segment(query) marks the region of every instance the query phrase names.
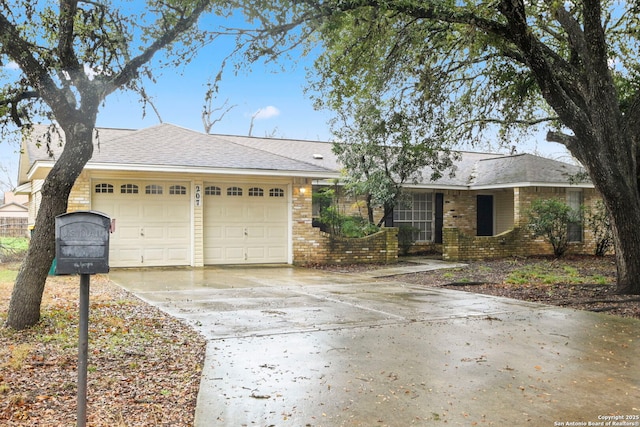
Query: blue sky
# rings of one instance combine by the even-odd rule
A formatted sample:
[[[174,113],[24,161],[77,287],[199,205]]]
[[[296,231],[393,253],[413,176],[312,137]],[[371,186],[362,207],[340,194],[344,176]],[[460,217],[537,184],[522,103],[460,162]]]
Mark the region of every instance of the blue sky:
[[[309,98],[304,92],[307,70],[312,64],[312,58],[293,57],[293,59],[279,64],[255,64],[251,69],[234,74],[231,67],[224,73],[213,107],[222,106],[225,101],[234,106],[212,129],[210,133],[241,135],[248,135],[252,116],[260,111],[253,122],[252,135],[311,140],[332,140],[328,124],[330,114],[325,111],[315,111]],[[157,76],[157,82],[146,84],[145,89],[159,111],[162,121],[198,131],[204,131],[201,117],[207,81],[218,72],[222,58],[226,55],[231,39],[227,39],[208,47],[192,63],[177,69],[164,69]],[[138,94],[120,91],[109,96],[97,119],[97,126],[138,129],[155,125],[161,122],[149,106],[144,117]],[[566,161],[565,152],[558,144],[546,143],[542,136],[528,144],[518,146],[518,152],[538,152],[544,155]],[[18,147],[4,141],[0,143],[0,166],[7,168],[12,183],[16,184],[18,154]],[[7,181],[5,172],[0,172],[0,183]],[[220,113],[214,113],[214,119]]]

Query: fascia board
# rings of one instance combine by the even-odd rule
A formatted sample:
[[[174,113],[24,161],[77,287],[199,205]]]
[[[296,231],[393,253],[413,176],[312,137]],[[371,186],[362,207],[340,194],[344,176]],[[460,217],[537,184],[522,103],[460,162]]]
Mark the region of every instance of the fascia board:
[[[507,188],[526,187],[550,187],[559,188],[557,187],[566,188],[595,188],[592,183],[580,183],[572,184],[565,182],[560,183],[538,182],[518,182],[520,183],[499,184],[495,184],[472,186],[467,187],[468,190],[491,190]]]
[[[27,195],[31,194],[32,188],[32,183],[33,182],[29,181],[16,187],[14,193],[17,194],[27,194]]]
[[[158,166],[139,164],[131,164],[125,165],[117,164],[95,163],[90,163],[85,166],[84,170],[109,171],[144,172],[183,173],[216,174],[255,176],[297,177],[317,179],[327,179],[336,178],[340,176],[339,172],[327,171],[294,171],[246,169],[189,167],[179,166]],[[43,178],[53,166],[56,163],[52,161],[37,161],[31,167],[28,174],[29,181],[39,178]],[[46,170],[46,173],[41,176],[37,174]]]
[[[84,167],[86,170],[107,171],[143,172],[182,173],[215,174],[261,176],[294,177],[303,177],[316,179],[338,177],[338,173],[329,171],[325,172],[321,171],[296,171],[245,169],[223,168],[190,167],[180,166],[160,166],[137,164],[120,165],[110,164],[91,163]]]
[[[55,165],[55,161],[51,161],[45,160],[47,161],[38,160],[32,164],[27,173],[27,182],[33,181],[35,179],[44,179],[49,172],[53,167]],[[42,176],[37,175],[41,172],[43,172]]]
[[[463,190],[469,190],[469,187],[465,185],[454,185],[448,184],[450,185],[426,184],[405,184],[401,186],[404,188],[411,189],[434,190],[452,190],[456,191]]]

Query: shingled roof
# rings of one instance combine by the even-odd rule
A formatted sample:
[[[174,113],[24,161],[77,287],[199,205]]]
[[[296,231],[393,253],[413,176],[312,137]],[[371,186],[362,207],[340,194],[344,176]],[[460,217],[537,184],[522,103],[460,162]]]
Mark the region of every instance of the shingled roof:
[[[580,179],[584,173],[584,169],[578,166],[530,154],[519,154],[500,158],[484,159],[477,162],[475,170],[469,184],[474,187],[486,187],[512,185],[522,186],[527,185],[571,184],[576,186],[575,181]]]
[[[148,128],[136,130],[97,128],[97,135],[94,139],[94,154],[86,166],[91,168],[115,166],[128,170],[149,170],[150,167],[171,170],[204,170],[257,172],[287,174],[292,176],[329,177],[335,175],[334,170],[309,162],[305,162],[249,146],[235,143],[232,137],[220,135],[210,135],[167,124],[162,124]],[[47,138],[47,127],[37,125],[23,147],[29,169],[39,162],[45,164],[55,162],[63,150],[63,144],[54,132],[50,137],[49,150],[44,142]]]
[[[253,173],[320,178],[338,177],[341,166],[332,150],[332,143],[328,142],[206,134],[169,124],[162,124],[139,130],[104,128],[98,128],[94,144],[94,154],[86,167],[131,170],[202,171],[220,173]],[[573,186],[572,178],[584,170],[580,167],[530,154],[522,154],[509,156],[491,153],[460,152],[451,174],[447,170],[439,180],[431,181],[431,169],[425,168],[422,172],[423,179],[417,186],[427,188],[482,189],[487,188],[525,186]],[[51,135],[50,153],[45,147],[46,126],[36,126],[31,136],[25,142],[20,168],[20,183],[26,182],[28,170],[39,166],[50,167],[62,152],[63,144],[55,135]],[[592,186],[589,182],[581,186]]]

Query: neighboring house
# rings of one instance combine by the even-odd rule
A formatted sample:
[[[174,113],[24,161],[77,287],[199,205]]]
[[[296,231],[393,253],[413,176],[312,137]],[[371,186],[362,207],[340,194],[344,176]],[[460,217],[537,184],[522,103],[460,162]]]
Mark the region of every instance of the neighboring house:
[[[340,166],[332,152],[332,143],[294,140],[203,134],[166,123],[141,130],[98,129],[93,156],[76,182],[69,199],[69,210],[94,210],[103,212],[115,220],[115,231],[110,238],[110,265],[114,267],[268,263],[302,263],[319,262],[324,250],[323,235],[313,224],[312,189],[340,176]],[[405,224],[419,228],[418,244],[442,250],[445,259],[499,255],[508,250],[518,254],[551,252],[547,245],[531,240],[522,230],[524,212],[532,199],[543,197],[561,197],[573,204],[591,203],[597,196],[590,182],[572,186],[570,176],[580,171],[578,167],[531,155],[502,156],[494,154],[462,153],[453,178],[446,175],[438,181],[406,186],[414,203],[397,209],[388,225],[399,226]],[[33,225],[40,200],[41,184],[63,148],[55,136],[49,144],[44,144],[46,127],[37,125],[29,138],[24,139],[19,170],[19,191],[29,195],[29,222]],[[583,242],[577,242],[576,249],[586,250],[587,233],[577,233]],[[478,243],[489,249],[479,252]]]
[[[26,237],[28,232],[27,225],[27,221],[29,214],[27,205],[29,197],[25,195],[16,195],[12,192],[4,192],[4,202],[0,206],[0,236],[5,237]]]

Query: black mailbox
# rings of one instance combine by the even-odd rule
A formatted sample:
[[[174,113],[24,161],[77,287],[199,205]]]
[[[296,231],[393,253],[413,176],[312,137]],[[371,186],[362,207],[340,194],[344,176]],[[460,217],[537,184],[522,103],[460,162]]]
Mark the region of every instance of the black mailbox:
[[[56,261],[56,274],[86,274],[109,273],[108,257],[109,251],[109,236],[111,224],[110,218],[103,213],[92,211],[78,211],[60,215],[55,218]]]

